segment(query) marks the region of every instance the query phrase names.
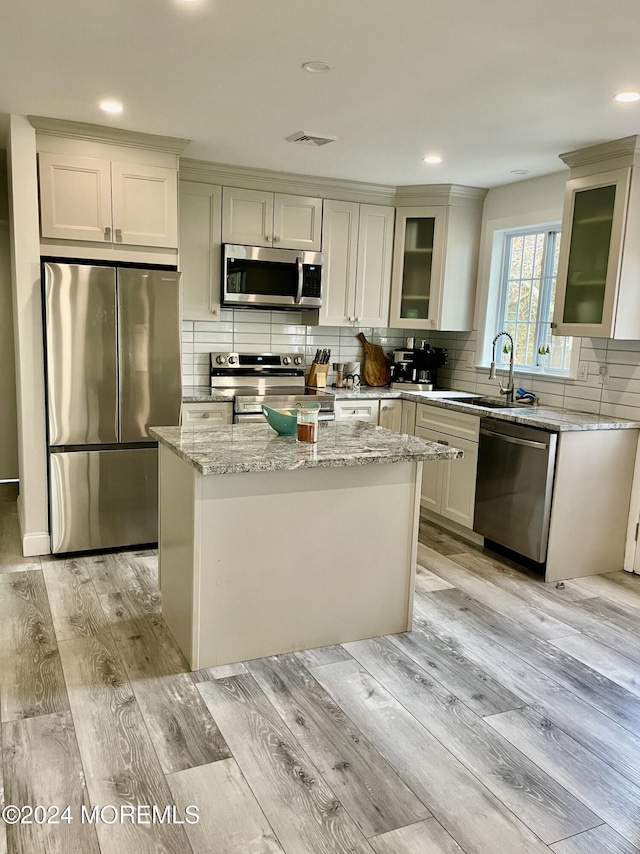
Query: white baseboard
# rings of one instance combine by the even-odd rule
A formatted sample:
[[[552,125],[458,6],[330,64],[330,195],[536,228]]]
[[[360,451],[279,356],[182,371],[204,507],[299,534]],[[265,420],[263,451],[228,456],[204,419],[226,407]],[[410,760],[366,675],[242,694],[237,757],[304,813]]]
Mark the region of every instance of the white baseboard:
[[[25,528],[21,495],[19,495],[17,501],[17,505],[23,556],[28,557],[46,555],[51,554],[51,548],[49,531],[25,533]]]

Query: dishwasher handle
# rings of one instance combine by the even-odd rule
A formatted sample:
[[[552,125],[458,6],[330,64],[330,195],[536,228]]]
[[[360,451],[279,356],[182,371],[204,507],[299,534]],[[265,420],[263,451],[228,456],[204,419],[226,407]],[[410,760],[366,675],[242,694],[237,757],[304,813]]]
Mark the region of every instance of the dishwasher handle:
[[[495,438],[509,443],[536,449],[547,450],[549,449],[549,444],[542,442],[538,442],[519,438],[508,435],[504,433],[499,433],[487,430],[486,428],[480,428],[480,434],[489,437]]]

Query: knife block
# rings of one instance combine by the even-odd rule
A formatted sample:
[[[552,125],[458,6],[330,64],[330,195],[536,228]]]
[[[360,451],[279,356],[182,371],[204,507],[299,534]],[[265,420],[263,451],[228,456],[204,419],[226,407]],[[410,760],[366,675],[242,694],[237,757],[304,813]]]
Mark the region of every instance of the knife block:
[[[307,382],[308,386],[318,388],[326,388],[327,382],[327,377],[329,368],[329,364],[319,364],[314,361],[313,360]]]

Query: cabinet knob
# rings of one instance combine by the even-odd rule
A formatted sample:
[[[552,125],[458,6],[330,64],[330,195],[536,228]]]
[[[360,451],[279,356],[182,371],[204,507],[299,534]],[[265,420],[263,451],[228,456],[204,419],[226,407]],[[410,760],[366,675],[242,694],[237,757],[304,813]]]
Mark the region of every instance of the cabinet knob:
[[[557,328],[558,323],[551,322],[550,327],[553,328]]]
[[[356,319],[355,316],[349,316],[348,320],[351,322],[355,322]]]
[[[278,236],[274,236],[273,239],[274,242],[278,242],[280,241],[280,237]]]
[[[202,418],[205,419],[209,419],[210,417],[210,413],[206,412],[205,411],[202,415]]]
[[[267,233],[265,236],[265,240],[268,242],[271,242],[271,238]]]
[[[362,317],[355,317],[355,321],[358,322],[360,322],[362,319]]]
[[[111,240],[111,227],[105,227],[104,232],[104,239],[107,240]]]

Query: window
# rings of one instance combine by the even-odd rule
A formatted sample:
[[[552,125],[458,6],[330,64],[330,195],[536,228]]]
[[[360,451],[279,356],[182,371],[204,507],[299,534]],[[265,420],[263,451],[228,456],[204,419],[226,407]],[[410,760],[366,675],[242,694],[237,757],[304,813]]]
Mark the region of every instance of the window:
[[[504,252],[501,276],[498,329],[511,333],[515,343],[514,363],[517,368],[528,370],[542,370],[546,373],[568,374],[571,366],[572,337],[551,336],[551,322],[553,314],[560,238],[560,230],[551,228],[542,230],[538,228],[508,232],[504,236]]]

